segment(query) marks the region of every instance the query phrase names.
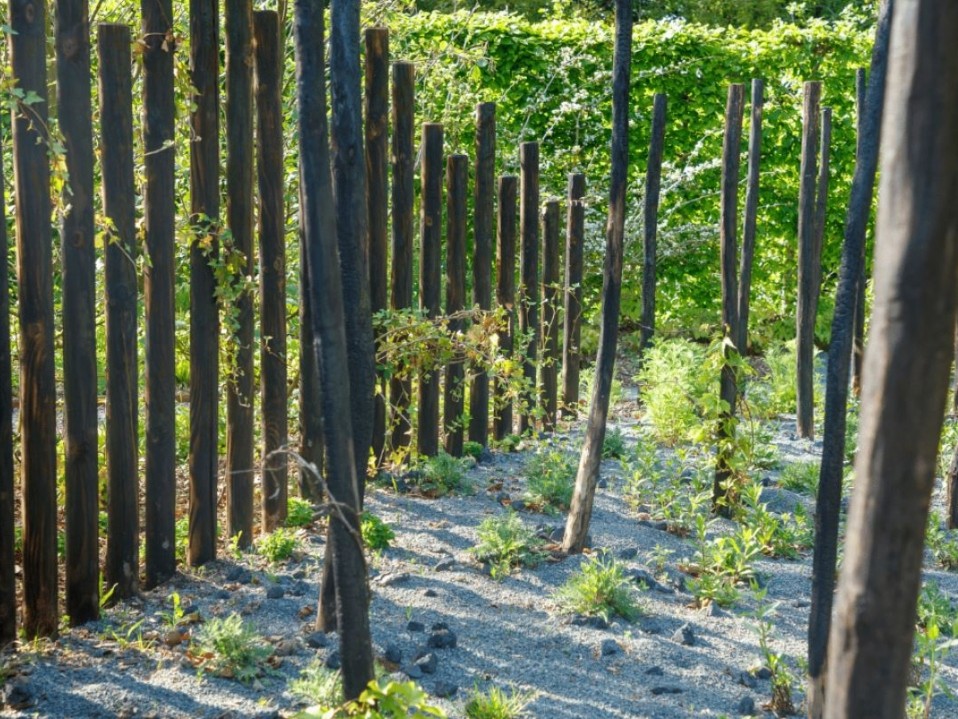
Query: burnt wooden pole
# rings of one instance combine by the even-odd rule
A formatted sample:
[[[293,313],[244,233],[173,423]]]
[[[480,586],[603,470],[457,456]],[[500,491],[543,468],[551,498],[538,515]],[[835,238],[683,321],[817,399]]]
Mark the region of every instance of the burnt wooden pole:
[[[505,324],[499,335],[499,346],[504,356],[511,356],[514,350],[514,340],[516,321],[515,298],[515,247],[517,216],[518,177],[506,175],[498,179],[498,207],[497,242],[498,268],[496,298],[498,306],[506,313]],[[513,432],[513,404],[511,399],[506,396],[505,388],[497,381],[495,385],[494,420],[494,435],[497,440],[501,440]]]
[[[189,529],[189,564],[198,566],[215,559],[217,534],[218,446],[219,416],[219,314],[214,264],[219,252],[219,0],[190,0],[190,76],[197,93],[194,98],[195,107],[191,119],[193,140],[190,144],[191,219],[194,234],[190,250],[190,435],[189,466],[190,482]]]
[[[655,331],[656,293],[657,275],[657,231],[661,184],[661,171],[663,158],[667,108],[667,96],[658,92],[654,97],[652,126],[645,182],[643,246],[644,254],[642,281],[642,315],[640,337],[640,349],[645,350],[651,342]]]
[[[954,206],[958,185],[958,97],[953,90],[958,82],[958,4],[916,0],[899,0],[894,9],[881,156],[882,164],[874,278],[875,300],[871,321],[871,338],[866,349],[861,424],[845,550],[829,641],[825,717],[888,719],[904,716],[909,680],[926,529],[953,352],[953,334],[958,286],[958,219]],[[847,345],[838,358],[848,358]]]
[[[60,232],[63,269],[63,331],[66,509],[66,612],[72,624],[81,624],[99,617],[98,487],[96,324],[96,286],[95,269],[93,159],[89,21],[87,0],[57,0],[55,18],[58,125],[64,139],[69,186],[63,199],[70,209],[63,214]]]
[[[297,82],[304,229],[309,250],[310,301],[316,342],[314,346],[321,372],[325,440],[328,451],[327,480],[329,492],[344,507],[343,514],[332,512],[328,534],[335,582],[335,606],[343,668],[344,694],[347,699],[355,699],[373,678],[373,654],[368,615],[369,598],[365,563],[359,533],[360,491],[353,451],[352,423],[341,420],[350,413],[349,357],[346,347],[345,316],[328,144],[323,53],[323,5],[315,0],[295,0],[293,26],[297,52]]]
[[[453,316],[462,312],[465,306],[466,200],[468,188],[468,158],[464,155],[456,154],[448,156],[446,164],[446,181],[447,185],[446,200],[447,213],[446,248],[446,315]],[[463,418],[465,407],[464,363],[457,358],[447,364],[445,371],[444,396],[444,417],[445,451],[456,458],[462,456],[464,435]],[[458,333],[466,328],[462,319],[451,319],[448,328],[451,333]]]
[[[495,229],[494,202],[496,189],[495,183],[496,133],[496,106],[493,102],[479,103],[476,108],[476,122],[473,237],[473,304],[485,313],[492,309],[492,272]],[[489,374],[477,367],[473,371],[470,389],[470,412],[469,439],[484,446],[488,444],[489,434]]]
[[[846,423],[851,356],[850,351],[854,341],[857,291],[862,273],[867,222],[870,213],[878,162],[888,56],[888,46],[893,1],[886,0],[881,7],[871,61],[871,69],[849,206],[846,217],[843,249],[835,307],[831,328],[830,357],[827,367],[823,447],[816,508],[815,537],[812,571],[812,589],[808,631],[808,669],[807,706],[810,719],[819,719],[824,713],[828,637],[831,623],[837,559],[841,503],[841,486],[844,470]]]
[[[420,257],[419,278],[419,296],[420,310],[432,320],[441,314],[441,257],[442,235],[442,184],[443,128],[441,124],[429,123],[423,125],[422,132]],[[418,451],[422,456],[435,456],[439,449],[439,370],[427,370],[420,375],[419,396]]]
[[[54,367],[54,326],[53,315],[50,174],[47,141],[43,128],[47,127],[46,38],[46,2],[34,0],[12,0],[10,4],[10,46],[13,76],[19,88],[40,98],[39,102],[15,109],[13,124],[14,175],[16,212],[20,346],[20,407],[23,534],[23,628],[27,637],[56,636],[58,629],[56,466],[56,389]]]
[[[527,387],[520,410],[519,427],[520,434],[534,428],[536,412],[538,407],[537,384],[537,354],[540,337],[538,258],[539,246],[539,148],[538,142],[523,142],[520,146],[520,208],[519,212],[520,254],[520,281],[518,294],[519,312],[519,331],[527,336],[528,342],[522,349],[523,372]]]
[[[542,367],[542,403],[544,412],[543,423],[544,430],[550,432],[555,431],[558,409],[558,384],[559,364],[561,360],[559,337],[560,333],[559,322],[560,283],[561,261],[559,246],[559,233],[560,211],[558,200],[548,200],[542,215],[542,254],[543,262],[541,290],[543,318]]]
[[[817,159],[821,120],[820,104],[821,82],[806,82],[803,115],[802,155],[801,162],[798,231],[798,287],[796,343],[797,361],[797,429],[800,437],[811,438],[814,432],[813,410],[814,406],[814,334],[816,299],[815,286],[819,271],[815,268],[816,228],[815,213],[816,209]]]
[[[175,494],[176,490],[174,317],[175,231],[175,164],[174,160],[175,104],[173,67],[175,47],[173,36],[171,0],[141,0],[143,31],[143,131],[145,175],[144,210],[148,262],[145,272],[144,290],[146,311],[146,478],[145,482],[146,588],[152,588],[172,577],[175,572]]]
[[[737,308],[738,314],[738,332],[735,344],[740,354],[744,356],[748,353],[748,328],[750,308],[751,278],[755,249],[760,182],[762,127],[764,100],[764,80],[754,78],[751,85],[751,114],[748,156],[748,169],[742,247],[740,260]]]
[[[822,277],[822,258],[826,224],[830,166],[831,121],[832,113],[831,108],[825,106],[822,110],[821,124],[818,179],[816,185],[814,266],[815,271],[813,304],[814,308],[813,315],[817,315],[817,309],[820,296]]]
[[[286,313],[285,224],[282,115],[281,102],[283,53],[280,43],[279,15],[274,11],[255,11],[254,15],[255,91],[257,114],[257,171],[260,202],[259,225],[261,330],[260,354],[263,433],[263,530],[270,533],[284,523],[287,511],[288,460],[282,451],[288,440],[287,415]]]
[[[738,269],[737,235],[738,229],[738,193],[741,139],[744,108],[744,85],[731,84],[728,91],[725,120],[721,190],[720,242],[723,334],[726,340],[734,343],[739,334],[737,273]],[[713,509],[724,511],[731,493],[729,485],[732,478],[728,449],[735,432],[735,411],[738,393],[736,371],[728,360],[729,354],[737,350],[726,345],[722,348],[726,360],[722,366],[720,384],[720,397],[722,404],[717,431],[719,449],[713,488]]]
[[[601,460],[612,387],[618,333],[625,226],[626,192],[628,177],[628,148],[630,79],[632,36],[632,5],[630,0],[615,0],[615,38],[612,81],[613,85],[610,195],[607,229],[599,345],[596,367],[596,377],[585,436],[570,511],[565,530],[562,548],[565,552],[581,552],[586,543]]]
[[[366,197],[370,295],[371,311],[375,313],[388,309],[388,201],[389,123],[389,65],[388,32],[387,28],[367,28],[365,32],[365,155],[367,183]],[[385,379],[380,373],[376,382],[380,388],[375,397],[372,443],[373,454],[378,466],[385,458],[386,438],[386,394]]]
[[[299,384],[300,391],[299,406],[299,454],[304,463],[299,468],[299,487],[302,498],[313,503],[322,501],[324,494],[322,483],[325,465],[325,446],[323,436],[321,387],[316,356],[312,350],[314,339],[310,304],[308,300],[310,289],[310,280],[308,270],[308,251],[302,219],[302,186],[300,186],[300,228],[299,233],[300,267],[299,271],[300,291],[300,305],[299,309],[300,323]]]
[[[13,450],[13,427],[12,364],[10,326],[10,283],[8,262],[0,262],[0,649],[16,639],[17,621],[16,570],[15,555],[15,490]],[[7,258],[9,249],[6,219],[6,199],[4,173],[0,169],[0,256]]]
[[[394,310],[410,309],[413,301],[414,179],[416,153],[414,145],[414,113],[415,65],[407,62],[395,62],[392,69],[392,174],[391,197],[392,201],[391,258],[391,286],[390,307]],[[391,423],[392,427],[391,445],[394,450],[409,447],[412,429],[409,414],[412,391],[411,380],[406,377],[393,377],[390,382]]]
[[[569,175],[567,191],[567,215],[564,292],[563,353],[562,359],[563,417],[575,418],[578,414],[581,353],[580,355],[583,254],[585,206],[583,198],[585,193],[585,178],[583,174],[574,173]]]
[[[254,274],[253,223],[253,178],[254,156],[253,133],[253,45],[251,0],[226,0],[225,24],[226,42],[226,219],[233,248],[242,258],[241,277],[236,280],[245,284]],[[250,548],[253,538],[254,365],[253,360],[254,324],[253,295],[251,289],[244,287],[233,300],[230,310],[234,321],[229,350],[230,369],[226,385],[227,395],[226,479],[227,487],[227,530],[230,538],[239,536],[238,547]]]
[[[864,244],[862,248],[863,257],[857,290],[856,299],[854,325],[854,336],[852,350],[852,392],[859,397],[861,389],[861,372],[864,353],[864,325],[866,285],[866,272],[864,256],[865,250]],[[858,68],[856,72],[856,105],[857,113],[856,162],[861,158],[864,147],[865,118],[868,111],[867,101],[867,93],[869,88],[866,68]],[[958,404],[958,394],[954,401]]]
[[[106,460],[109,492],[107,552],[104,572],[106,585],[112,588],[115,599],[125,599],[135,595],[139,585],[139,514],[138,417],[139,413],[137,323],[136,224],[131,53],[131,33],[128,25],[100,25],[98,31],[102,193],[104,214],[113,225],[105,250],[106,332],[107,350]]]

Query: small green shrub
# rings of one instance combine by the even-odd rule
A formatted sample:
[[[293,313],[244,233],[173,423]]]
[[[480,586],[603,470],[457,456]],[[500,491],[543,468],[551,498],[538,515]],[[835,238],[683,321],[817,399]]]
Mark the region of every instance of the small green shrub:
[[[624,435],[620,429],[615,428],[606,433],[603,444],[603,459],[622,459],[626,454],[626,445]]]
[[[312,505],[307,501],[301,498],[292,496],[288,498],[287,510],[286,527],[299,528],[308,526],[313,523],[314,511]]]
[[[473,690],[465,704],[464,708],[466,719],[519,719],[526,716],[525,708],[535,697],[535,692],[524,692],[514,689],[508,693],[504,690],[496,686],[492,686],[487,692],[481,692],[477,689]]]
[[[463,451],[464,455],[472,457],[478,461],[482,455],[483,447],[481,443],[469,440],[471,441],[465,441],[463,445]]]
[[[926,545],[931,552],[934,560],[944,568],[950,570],[958,569],[958,532],[942,528],[942,521],[937,512],[931,512],[929,516],[926,534]]]
[[[569,509],[573,492],[577,466],[575,456],[557,451],[541,451],[532,456],[525,468],[524,473],[527,479],[526,503],[532,508],[546,512],[565,511]]]
[[[796,384],[796,354],[794,342],[767,351],[764,358],[768,371],[762,379],[755,379],[749,382],[747,390],[747,398],[756,415],[766,418],[774,417],[784,413],[794,412],[797,405]]]
[[[356,717],[364,719],[428,719],[432,717],[446,719],[446,714],[442,709],[429,703],[428,695],[412,682],[405,683],[390,681],[385,683],[373,679],[358,699],[337,707],[324,704],[317,705],[295,715],[294,719],[345,719],[349,717]]]
[[[225,618],[215,617],[202,626],[194,637],[189,650],[189,655],[200,676],[207,673],[244,682],[248,682],[262,675],[266,670],[266,663],[272,654],[272,648],[258,636],[251,625],[244,622],[238,614],[234,613]]]
[[[466,477],[467,464],[465,460],[453,457],[441,451],[438,455],[426,459],[417,472],[411,473],[411,481],[423,495],[434,497],[440,497],[455,491],[469,490],[470,486]]]
[[[272,563],[278,563],[289,559],[297,548],[298,540],[294,532],[287,528],[280,527],[273,532],[259,538],[256,542],[256,551]]]
[[[700,424],[696,401],[699,394],[699,369],[704,362],[704,351],[698,346],[683,340],[666,340],[657,343],[647,350],[643,360],[643,366],[637,378],[641,386],[640,395],[645,407],[647,416],[657,440],[670,446],[686,440],[690,432]]]
[[[522,439],[519,435],[513,434],[508,434],[500,440],[490,440],[490,447],[508,453],[512,453],[517,451]]]
[[[369,512],[363,512],[361,519],[361,532],[364,544],[367,549],[375,551],[381,551],[387,549],[390,545],[391,541],[395,538],[395,534],[391,527],[381,519]]]
[[[607,621],[617,615],[628,621],[632,621],[642,613],[636,600],[632,582],[626,577],[623,567],[613,558],[592,556],[567,581],[557,592],[555,597],[562,611],[567,613],[602,617]]]
[[[503,514],[486,518],[477,529],[477,543],[470,551],[478,561],[489,564],[491,577],[497,579],[507,576],[515,567],[534,567],[544,556],[543,548],[544,542],[536,536],[534,532],[524,526],[518,515],[510,510]]]
[[[316,658],[300,673],[299,677],[290,682],[289,689],[293,695],[308,703],[323,706],[338,706],[344,702],[341,672],[328,669],[322,659]]]
[[[783,470],[778,483],[782,488],[812,496],[817,495],[820,472],[820,463],[816,461],[791,463]]]
[[[178,562],[185,563],[187,556],[189,537],[189,519],[186,515],[176,520],[174,530],[175,555]]]

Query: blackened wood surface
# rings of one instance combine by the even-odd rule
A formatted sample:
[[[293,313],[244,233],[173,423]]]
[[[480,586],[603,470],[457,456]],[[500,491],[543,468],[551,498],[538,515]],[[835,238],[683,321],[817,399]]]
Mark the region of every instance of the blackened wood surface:
[[[27,637],[56,636],[58,629],[56,466],[56,388],[54,372],[54,332],[51,263],[51,221],[50,176],[47,139],[40,128],[47,127],[46,38],[46,3],[34,0],[13,0],[10,4],[10,25],[14,32],[9,39],[13,74],[17,86],[27,93],[35,93],[41,100],[15,112],[13,126],[14,175],[16,216],[20,342],[20,407],[23,534],[23,628]]]
[[[388,137],[389,115],[389,67],[388,30],[384,28],[368,28],[365,32],[365,140],[367,188],[366,197],[368,226],[367,231],[371,311],[375,313],[388,308],[388,172],[389,150]],[[377,464],[383,462],[386,443],[386,407],[385,380],[380,373],[377,380],[380,390],[375,396],[372,447]]]
[[[191,213],[194,233],[190,254],[190,444],[189,460],[190,487],[188,560],[192,567],[201,565],[216,558],[217,518],[219,402],[219,312],[213,263],[219,255],[219,22],[219,0],[190,0],[190,53],[191,81],[197,92],[193,100],[195,107],[191,119],[193,140],[190,144]]]
[[[438,317],[441,312],[441,257],[442,235],[443,127],[438,124],[428,123],[423,125],[421,155],[421,202],[419,293],[420,310],[431,318]],[[420,377],[419,400],[418,450],[421,455],[432,456],[439,452],[439,401],[440,391],[438,370],[423,372]]]
[[[515,296],[515,279],[516,269],[515,246],[517,218],[517,200],[518,178],[514,176],[501,176],[498,181],[498,206],[497,241],[498,268],[496,298],[498,307],[506,313],[505,326],[499,336],[499,346],[503,355],[508,357],[513,353],[516,321]],[[513,432],[513,402],[506,397],[505,389],[500,382],[495,382],[494,418],[494,437],[499,441]]]
[[[5,258],[9,257],[9,240],[7,235],[5,177],[0,168],[0,257],[5,259],[0,264],[0,649],[16,639],[17,613],[15,546],[15,510],[16,506],[13,449],[14,436],[13,431],[12,361],[10,327],[10,301],[11,293],[8,263]]]
[[[541,292],[543,313],[542,322],[542,362],[541,377],[542,383],[543,429],[550,432],[555,430],[558,408],[558,384],[559,364],[561,360],[559,337],[560,333],[559,318],[561,259],[559,239],[559,225],[560,217],[558,200],[546,201],[542,217],[542,271]]]
[[[414,109],[415,67],[412,63],[395,62],[392,69],[392,174],[391,287],[390,306],[394,311],[410,308],[413,300],[414,192],[415,151],[414,144]],[[392,428],[391,444],[394,449],[409,447],[411,439],[411,425],[408,412],[412,393],[412,385],[409,379],[392,378],[390,385],[391,424]]]
[[[175,434],[174,280],[175,268],[175,163],[173,142],[175,131],[174,61],[175,41],[173,34],[171,0],[141,0],[143,24],[143,131],[145,182],[143,203],[148,259],[144,284],[146,315],[146,396],[147,416],[146,439],[146,588],[152,588],[172,577],[175,571],[175,473],[176,467]]]
[[[536,387],[537,381],[537,354],[540,337],[538,258],[539,248],[539,148],[538,142],[525,142],[520,145],[520,229],[520,281],[518,293],[519,313],[519,331],[527,335],[528,342],[522,349],[523,371],[526,382],[530,385],[523,399],[525,405],[519,419],[519,433],[534,428],[538,399]]]
[[[738,281],[738,332],[735,346],[744,357],[748,351],[748,328],[750,305],[751,278],[755,248],[760,182],[762,127],[764,100],[764,80],[754,79],[751,85],[751,114],[748,159],[748,172],[742,245]]]
[[[446,315],[453,315],[462,311],[465,306],[466,264],[465,260],[466,246],[466,202],[468,187],[468,157],[459,154],[448,156],[446,164],[446,201],[447,213],[446,246]],[[462,360],[455,360],[446,365],[444,389],[444,413],[445,451],[456,458],[462,455],[464,434],[463,417],[465,406],[464,366]],[[449,331],[455,333],[466,329],[463,320],[451,320],[449,324]]]
[[[109,493],[107,549],[104,580],[116,599],[126,599],[136,594],[139,583],[139,507],[138,418],[139,412],[137,322],[138,315],[136,259],[137,255],[131,55],[131,32],[127,25],[100,25],[98,30],[102,192],[104,213],[113,226],[105,248],[105,272],[107,353],[106,458]]]
[[[663,156],[667,106],[667,97],[663,94],[659,93],[654,96],[652,126],[645,182],[643,247],[644,253],[642,280],[642,313],[640,339],[641,350],[647,348],[653,337],[655,328],[657,269],[657,235],[658,215],[661,186],[661,171]]]
[[[585,175],[575,173],[569,175],[567,191],[567,214],[564,293],[563,352],[562,363],[563,417],[576,417],[578,413],[581,352],[580,354],[583,254],[585,204],[583,200],[585,192]]]
[[[242,256],[242,275],[252,279],[254,272],[253,225],[253,179],[254,157],[253,132],[253,77],[252,0],[226,0],[225,26],[226,40],[226,219],[234,250]],[[239,535],[238,546],[248,548],[252,545],[254,511],[253,507],[254,395],[253,359],[254,315],[252,290],[246,289],[237,296],[228,310],[233,316],[229,377],[227,381],[227,442],[226,446],[227,524],[229,538]]]
[[[260,201],[259,224],[261,330],[260,361],[263,433],[263,531],[270,532],[282,525],[287,513],[288,461],[286,455],[277,452],[287,444],[287,425],[286,300],[283,135],[281,104],[282,76],[282,54],[278,13],[274,11],[255,11],[254,16],[255,66],[255,91],[257,114],[257,172]]]
[[[854,325],[854,337],[852,349],[852,388],[855,395],[860,395],[861,385],[861,372],[864,353],[864,325],[866,282],[866,271],[864,259],[865,247],[862,245],[863,259],[857,289]],[[858,162],[863,149],[863,140],[866,110],[867,106],[866,101],[868,86],[867,71],[863,68],[859,68],[856,72],[856,97],[857,119],[856,152],[856,162]],[[956,410],[958,408],[958,393],[954,398]]]
[[[303,203],[301,183],[300,192],[299,234],[300,266],[299,272],[300,292],[299,314],[300,321],[299,386],[300,390],[299,407],[299,454],[305,465],[299,467],[299,486],[301,497],[314,503],[322,501],[324,494],[322,480],[325,470],[325,447],[323,431],[321,386],[316,354],[313,348],[315,340],[312,323],[310,296],[310,279],[308,269],[308,251],[302,213]]]
[[[473,238],[473,304],[485,311],[492,309],[492,272],[495,231],[494,202],[495,197],[496,103],[486,102],[476,106],[476,124]],[[470,410],[469,439],[484,446],[488,444],[489,428],[489,378],[487,373],[476,368],[470,387]]]
[[[95,270],[93,161],[89,9],[87,0],[56,0],[55,21],[58,119],[66,151],[66,167],[69,177],[69,189],[63,197],[70,210],[64,213],[60,230],[63,270],[62,286],[66,509],[66,598],[65,611],[74,625],[96,619],[99,614],[98,477],[98,435],[96,340],[96,285]]]
[[[830,167],[831,121],[832,112],[830,107],[822,108],[819,159],[819,168],[816,186],[815,219],[815,239],[813,268],[815,272],[813,287],[813,303],[814,309],[813,316],[817,314],[822,278],[822,256],[827,215],[827,207]]]

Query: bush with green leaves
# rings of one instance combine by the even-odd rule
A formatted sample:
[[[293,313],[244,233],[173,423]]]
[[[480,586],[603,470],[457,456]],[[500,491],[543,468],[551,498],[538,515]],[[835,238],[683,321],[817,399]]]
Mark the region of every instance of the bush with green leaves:
[[[310,705],[331,706],[338,706],[344,702],[341,671],[328,669],[323,658],[316,658],[302,670],[298,677],[290,682],[289,689],[292,694]]]
[[[577,470],[577,461],[575,456],[568,453],[555,450],[541,450],[532,456],[524,468],[524,474],[527,480],[527,487],[524,497],[525,502],[530,508],[549,513],[568,510],[571,502]]]
[[[189,648],[189,657],[201,676],[207,673],[226,678],[232,678],[242,682],[249,682],[264,674],[268,667],[267,661],[273,654],[272,648],[257,634],[252,625],[244,621],[239,614],[234,613],[225,618],[215,617],[201,626],[194,636]]]
[[[929,515],[926,533],[926,546],[931,553],[935,561],[945,569],[954,570],[958,569],[958,530],[951,530],[944,528],[941,516],[933,510]]]
[[[446,719],[446,714],[442,709],[430,703],[428,695],[413,682],[400,682],[384,680],[372,680],[359,698],[338,706],[319,704],[296,714],[294,719],[346,719],[353,716],[362,719]]]
[[[623,459],[626,454],[626,446],[624,433],[619,428],[613,428],[606,433],[603,443],[603,450],[602,455],[603,459]]]
[[[703,347],[683,340],[664,340],[658,342],[648,349],[644,355],[642,368],[637,378],[640,385],[640,395],[655,438],[660,442],[672,446],[688,440],[689,435],[701,422],[698,406],[698,398],[703,390],[700,369],[705,360]],[[713,379],[711,390],[716,392],[716,383]]]
[[[467,478],[468,461],[461,458],[453,457],[445,452],[441,452],[433,457],[426,458],[418,469],[409,474],[409,480],[423,495],[433,497],[441,497],[455,491],[468,491],[472,488]]]
[[[395,536],[393,529],[384,521],[370,512],[364,511],[361,517],[361,533],[364,545],[367,549],[375,551],[381,551],[387,549]]]
[[[785,489],[811,496],[817,496],[820,471],[820,462],[816,461],[794,462],[786,466],[779,477],[778,485]]]
[[[746,396],[750,407],[757,417],[770,418],[783,414],[795,412],[797,405],[796,372],[796,351],[794,341],[768,349],[762,359],[765,371],[748,383]]]
[[[469,440],[471,441],[465,441],[463,445],[463,455],[471,457],[478,461],[482,455],[484,447],[481,443]]]
[[[255,545],[257,553],[266,558],[272,563],[277,563],[285,561],[290,558],[298,546],[298,539],[294,531],[288,528],[280,527],[256,540]]]
[[[637,601],[635,585],[626,575],[624,567],[612,557],[592,556],[556,591],[555,598],[560,609],[565,613],[589,616],[598,616],[608,621],[616,615],[628,621],[634,621],[641,613],[641,609]]]
[[[311,503],[301,498],[290,496],[287,503],[287,515],[285,523],[287,527],[298,528],[309,526],[313,522],[314,514],[314,510]]]
[[[476,688],[470,694],[465,704],[464,709],[466,719],[519,719],[528,716],[524,709],[537,695],[534,691],[525,692],[515,688],[508,692],[500,687],[493,685],[487,691],[483,692]]]
[[[484,519],[477,529],[477,544],[469,550],[478,561],[489,566],[490,574],[494,579],[500,579],[511,573],[513,569],[520,567],[534,567],[545,557],[544,543],[533,531],[525,526],[519,516],[513,511],[509,510],[502,514]]]

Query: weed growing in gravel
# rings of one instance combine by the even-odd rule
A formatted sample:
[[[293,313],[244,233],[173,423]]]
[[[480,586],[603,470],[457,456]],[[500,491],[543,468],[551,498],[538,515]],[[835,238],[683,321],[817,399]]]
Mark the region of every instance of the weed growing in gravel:
[[[592,556],[558,590],[555,597],[562,611],[573,614],[602,617],[607,621],[617,615],[628,621],[632,621],[641,614],[632,583],[626,575],[623,566],[611,557]]]
[[[410,473],[410,480],[424,496],[440,497],[454,491],[467,491],[471,488],[466,476],[467,460],[453,457],[441,451],[438,455],[426,459],[417,472]]]
[[[316,658],[300,673],[299,677],[290,682],[289,689],[293,695],[311,704],[326,706],[339,706],[343,701],[342,677],[340,672],[328,669],[321,658]]]
[[[509,453],[516,452],[522,439],[519,435],[513,434],[508,434],[500,440],[490,439],[490,449],[498,450]]]
[[[571,502],[577,468],[575,456],[553,450],[537,452],[528,462],[524,471],[527,481],[526,502],[531,508],[550,513],[568,510]]]
[[[471,441],[465,441],[463,445],[463,455],[472,457],[478,461],[482,455],[483,447],[481,443],[469,440]]]
[[[784,489],[812,496],[817,494],[819,481],[820,463],[815,461],[797,462],[785,467],[777,484]]]
[[[312,505],[307,501],[300,497],[288,497],[286,527],[296,528],[305,527],[309,525],[313,522],[314,512]]]
[[[667,522],[669,532],[684,537],[694,529],[696,517],[708,512],[711,502],[711,474],[690,469],[682,470],[680,463],[670,460],[657,461],[654,447],[640,442],[635,458],[630,465],[631,473],[627,476],[624,492],[625,499],[633,509],[649,514],[654,520]]]
[[[742,508],[741,515],[738,519],[741,524],[740,535],[746,526],[753,532],[763,554],[777,558],[798,559],[802,551],[811,547],[814,537],[814,532],[811,520],[802,506],[798,504],[794,514],[775,515],[760,501],[761,487],[758,483],[744,487],[742,493]]]
[[[936,562],[946,569],[953,570],[958,569],[958,532],[942,528],[941,516],[935,511],[930,512],[926,534],[926,545],[931,552]]]
[[[711,522],[702,515],[698,515],[695,525],[695,553],[691,560],[680,563],[679,568],[694,578],[688,585],[699,607],[714,602],[720,606],[730,606],[736,603],[740,596],[738,586],[756,578],[752,564],[762,553],[762,544],[755,530],[747,526],[739,525],[734,534],[710,538],[706,535]]]
[[[700,347],[684,340],[667,340],[656,343],[645,353],[642,369],[637,379],[642,386],[641,395],[656,438],[662,443],[672,446],[686,440],[688,433],[700,423],[696,402],[701,382],[699,369],[704,363],[704,352]]]
[[[938,694],[953,696],[951,687],[940,676],[941,665],[953,649],[958,646],[958,610],[948,596],[942,592],[936,584],[932,582],[924,586],[918,600],[915,646],[912,661],[912,686],[908,688],[907,719],[928,719],[931,715],[932,702]]]
[[[271,533],[260,538],[256,542],[256,549],[259,554],[266,558],[272,563],[278,563],[289,559],[297,548],[298,542],[296,535],[292,530],[281,527]]]
[[[194,637],[189,650],[189,655],[200,676],[207,673],[226,678],[232,678],[245,683],[262,675],[266,669],[266,663],[273,653],[271,647],[258,636],[251,625],[243,621],[239,614],[234,613],[225,618],[217,617],[204,624]]]
[[[768,708],[778,716],[785,716],[795,714],[795,709],[792,697],[792,688],[793,678],[783,655],[775,651],[771,646],[771,640],[774,630],[773,619],[776,614],[778,603],[765,603],[765,590],[756,593],[758,606],[754,614],[756,622],[755,628],[758,635],[759,644],[765,664],[771,674],[770,680],[771,688],[771,699]]]
[[[535,691],[524,692],[514,688],[508,693],[504,690],[496,686],[492,686],[487,692],[482,692],[475,688],[467,700],[464,708],[466,719],[520,719],[526,716],[525,708],[536,696]]]
[[[621,459],[625,457],[626,453],[626,448],[625,437],[620,429],[615,428],[606,433],[603,444],[603,451],[602,455],[603,459]]]
[[[295,715],[294,719],[344,719],[348,717],[361,717],[365,719],[427,719],[434,717],[445,719],[446,715],[442,709],[429,703],[428,695],[413,682],[401,682],[372,680],[357,700],[339,706],[317,705]]]
[[[175,555],[178,563],[185,563],[187,555],[189,534],[189,520],[187,515],[176,520],[174,530]]]
[[[763,381],[753,381],[748,384],[747,397],[757,416],[771,418],[783,413],[794,412],[797,403],[795,378],[796,366],[796,353],[794,343],[788,344],[769,351],[764,356],[768,371]]]
[[[395,538],[395,534],[391,527],[381,519],[369,512],[363,512],[361,519],[361,530],[364,546],[368,549],[374,551],[381,551],[387,549],[390,545],[391,541]]]
[[[533,531],[525,527],[517,514],[511,510],[506,513],[484,519],[477,529],[478,542],[470,551],[478,561],[489,565],[491,575],[495,580],[507,576],[515,567],[532,567],[539,563],[544,556],[543,541],[537,537]]]

